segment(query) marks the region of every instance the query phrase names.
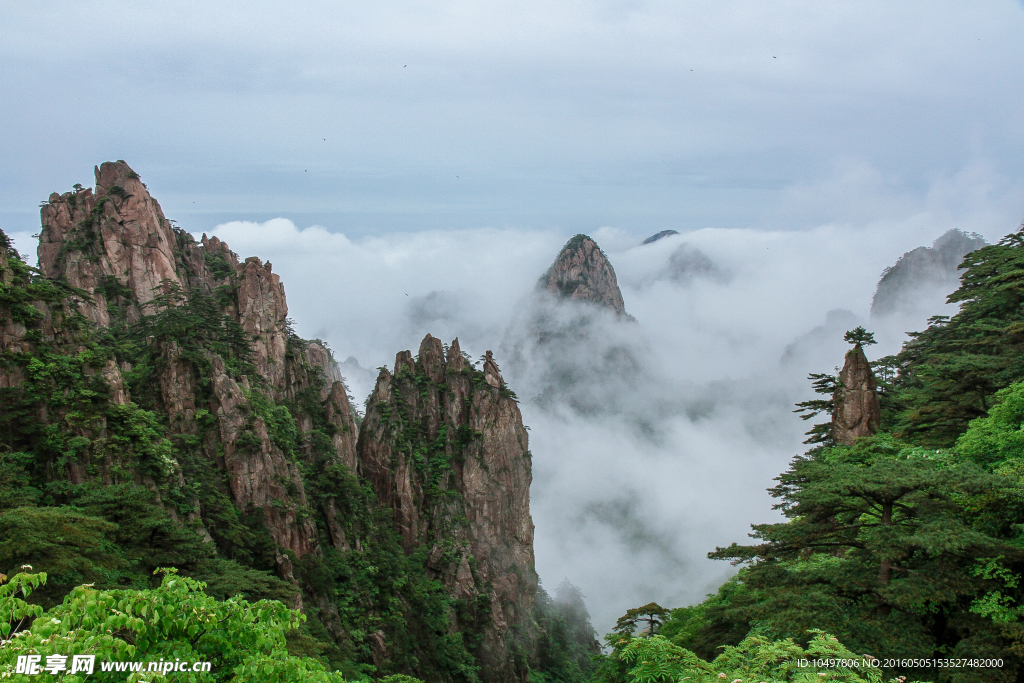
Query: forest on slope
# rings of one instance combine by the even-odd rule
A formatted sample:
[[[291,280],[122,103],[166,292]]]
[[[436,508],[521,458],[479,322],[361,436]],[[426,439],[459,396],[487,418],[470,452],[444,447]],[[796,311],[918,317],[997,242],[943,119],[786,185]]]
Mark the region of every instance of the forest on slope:
[[[841,375],[815,374],[810,377],[821,399],[798,404],[803,418],[830,417],[808,431],[810,450],[795,458],[770,491],[787,522],[753,526],[754,544],[718,548],[708,556],[741,565],[739,573],[699,605],[668,610],[654,603],[628,612],[605,641],[611,649],[592,681],[676,681],[691,652],[706,659],[737,657],[729,646],[760,650],[765,659],[789,659],[778,641],[807,645],[818,629],[834,636],[850,651],[890,661],[884,674],[931,681],[1019,681],[1024,675],[1024,602],[1020,577],[1024,567],[1024,336],[1024,228],[995,244],[971,252],[963,259],[960,287],[948,297],[961,308],[954,316],[936,316],[896,354],[867,363],[865,352],[875,340],[861,327],[845,335],[852,346]],[[655,635],[662,649],[647,660],[664,662],[663,674],[646,675],[637,664],[636,639]],[[969,663],[953,666],[934,663],[961,659]],[[998,667],[979,665],[979,660],[999,661]]]

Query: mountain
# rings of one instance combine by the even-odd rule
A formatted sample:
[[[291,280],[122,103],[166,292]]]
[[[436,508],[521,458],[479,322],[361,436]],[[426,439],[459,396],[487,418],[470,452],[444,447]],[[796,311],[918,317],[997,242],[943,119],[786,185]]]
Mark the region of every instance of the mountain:
[[[561,299],[590,303],[613,311],[616,315],[628,317],[614,271],[603,250],[587,235],[577,234],[565,244],[552,265],[538,282],[538,287]]]
[[[529,507],[530,456],[519,410],[490,353],[481,368],[428,334],[417,357],[400,352],[393,373],[381,371],[360,431],[343,380],[327,346],[293,333],[283,285],[269,262],[239,258],[218,238],[197,240],[168,221],[140,178],[123,160],[95,168],[96,186],[52,195],[42,208],[38,272],[19,259],[0,235],[0,572],[31,564],[51,577],[38,599],[56,603],[70,587],[84,582],[118,588],[151,586],[153,569],[167,565],[206,582],[211,596],[280,599],[306,614],[306,626],[289,635],[289,650],[317,658],[350,678],[403,672],[434,681],[525,681],[537,659],[534,602],[537,591]]]
[[[439,339],[426,335],[415,359],[409,350],[397,354],[392,372],[382,368],[369,400],[358,443],[358,473],[368,481],[383,504],[391,509],[406,552],[426,549],[426,567],[436,573],[459,604],[454,621],[458,631],[481,634],[479,656],[485,681],[525,681],[530,667],[516,655],[533,649],[532,611],[537,589],[533,550],[533,524],[529,510],[529,489],[532,478],[528,438],[514,395],[505,384],[490,351],[479,370],[462,353],[457,339],[446,349]]]
[[[967,254],[987,245],[984,238],[975,233],[969,234],[953,228],[936,239],[931,247],[919,247],[901,256],[894,265],[883,271],[871,304],[871,316],[913,315],[925,308],[930,315],[939,313],[946,296],[959,287],[959,265]]]
[[[670,256],[668,266],[658,279],[665,277],[677,284],[689,284],[695,280],[706,279],[722,284],[727,284],[731,279],[732,275],[717,265],[699,249],[684,243],[677,248]]]
[[[508,328],[502,346],[508,361],[509,374],[527,398],[549,406],[563,405],[580,414],[601,414],[621,411],[628,402],[628,388],[639,383],[641,370],[636,348],[638,329],[635,319],[627,313],[612,265],[595,241],[586,235],[576,235],[567,242],[538,282],[534,292],[523,302]]]
[[[663,230],[643,240],[642,244],[644,245],[653,243],[668,236],[680,234],[677,230],[668,229],[667,230]]]

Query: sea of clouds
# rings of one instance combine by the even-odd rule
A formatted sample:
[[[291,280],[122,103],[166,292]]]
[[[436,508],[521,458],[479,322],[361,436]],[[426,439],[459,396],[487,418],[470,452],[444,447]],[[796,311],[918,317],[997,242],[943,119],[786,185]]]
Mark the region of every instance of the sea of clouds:
[[[766,490],[802,446],[806,424],[792,413],[793,403],[811,398],[806,373],[832,371],[844,358],[843,332],[860,323],[875,331],[880,343],[868,350],[872,359],[898,350],[908,331],[924,328],[926,316],[944,312],[941,292],[922,293],[930,303],[910,317],[871,321],[868,309],[881,272],[911,248],[926,246],[952,226],[983,233],[991,243],[1017,226],[1004,211],[948,211],[945,203],[927,200],[903,212],[882,201],[876,214],[803,230],[702,229],[641,245],[642,237],[604,226],[591,232],[615,266],[631,324],[600,314],[591,315],[584,338],[523,354],[522,339],[530,339],[536,284],[569,236],[558,231],[511,228],[393,233],[356,239],[316,226],[300,228],[288,219],[223,223],[213,232],[242,255],[259,254],[283,277],[298,333],[330,343],[358,405],[369,394],[378,366],[391,365],[396,351],[416,348],[426,333],[459,343],[475,358],[492,349],[520,400],[534,461],[532,499],[538,572],[548,587],[567,578],[584,591],[598,631],[605,632],[626,609],[655,600],[670,607],[697,602],[735,570],[705,557],[715,547],[745,540],[751,524],[778,519]],[[544,393],[567,366],[574,369],[570,388]],[[625,368],[604,363],[609,351],[624,352]]]

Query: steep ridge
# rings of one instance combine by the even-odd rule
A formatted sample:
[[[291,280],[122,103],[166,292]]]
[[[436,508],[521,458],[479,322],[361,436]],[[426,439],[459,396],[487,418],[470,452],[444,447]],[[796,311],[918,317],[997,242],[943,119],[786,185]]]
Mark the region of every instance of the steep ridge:
[[[526,681],[533,640],[532,612],[537,586],[533,552],[533,525],[529,509],[529,488],[532,477],[528,439],[515,398],[508,389],[490,352],[486,354],[482,369],[475,368],[462,353],[457,339],[446,349],[439,339],[426,335],[415,359],[409,351],[398,352],[392,372],[383,367],[368,403],[358,442],[358,472],[370,482],[378,497],[391,509],[407,551],[424,548],[429,566],[459,601],[455,624],[460,631],[481,633],[482,639],[476,652],[482,665],[481,677],[489,681]]]
[[[284,599],[310,619],[291,644],[353,677],[407,672],[431,681],[521,681],[535,658],[533,530],[529,512],[530,462],[525,432],[515,400],[489,353],[479,371],[459,352],[428,336],[417,360],[400,353],[394,374],[381,373],[360,439],[342,376],[325,345],[301,339],[291,330],[284,287],[270,265],[253,256],[242,261],[218,238],[195,239],[169,222],[136,173],[121,160],[96,168],[96,188],[51,195],[43,207],[38,273],[12,254],[6,236],[0,233],[0,558],[2,572],[27,562],[51,574],[50,600],[84,580],[101,585],[145,585],[156,566],[174,566],[207,582],[212,595]],[[76,541],[26,546],[9,540],[57,533],[72,528]],[[63,546],[58,556],[38,550]]]
[[[178,433],[199,435],[198,412],[207,411],[216,422],[215,437],[205,438],[200,449],[202,458],[222,464],[234,503],[241,509],[258,509],[278,551],[276,559],[283,577],[292,578],[291,562],[316,551],[316,530],[310,518],[300,519],[299,510],[309,505],[297,462],[289,458],[268,431],[267,417],[253,407],[253,392],[266,388],[271,399],[294,398],[312,387],[318,401],[328,405],[336,431],[335,458],[352,464],[355,428],[342,382],[322,345],[288,339],[285,291],[271,265],[251,256],[241,264],[225,243],[204,238],[201,246],[188,234],[173,227],[134,171],[123,161],[105,163],[95,170],[96,188],[52,195],[41,211],[42,228],[38,252],[41,274],[88,294],[77,302],[78,312],[99,327],[136,324],[146,316],[207,297],[216,297],[228,326],[237,326],[251,348],[252,373],[232,371],[222,355],[208,350],[200,359],[188,359],[180,340],[155,338],[151,352],[158,357],[156,373],[160,391],[156,401]],[[108,379],[117,391],[124,391],[121,372],[131,372],[131,364],[108,365]],[[91,464],[87,456],[69,463],[71,480],[82,483]],[[208,402],[196,399],[200,384],[209,386]],[[301,426],[309,430],[309,416]]]
[[[956,290],[959,285],[959,266],[967,254],[987,245],[983,237],[975,233],[969,234],[953,228],[936,239],[931,247],[919,247],[902,255],[894,265],[883,271],[872,300],[871,317],[913,314],[923,307],[929,309],[942,302],[949,293]]]

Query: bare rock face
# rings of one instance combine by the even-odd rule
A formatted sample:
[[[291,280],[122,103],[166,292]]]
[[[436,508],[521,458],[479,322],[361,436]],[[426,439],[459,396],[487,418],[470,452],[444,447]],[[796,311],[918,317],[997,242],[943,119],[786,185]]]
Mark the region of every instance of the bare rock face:
[[[551,267],[538,283],[537,287],[561,298],[592,303],[610,309],[620,316],[626,316],[624,304],[613,268],[601,249],[589,236],[578,234],[567,242]]]
[[[846,354],[844,366],[839,376],[839,385],[834,395],[834,408],[832,420],[832,436],[838,443],[852,445],[858,438],[874,434],[878,429],[880,417],[880,405],[875,378],[861,346],[857,345]]]
[[[270,262],[263,264],[258,257],[248,257],[238,271],[239,279],[237,294],[239,322],[249,338],[253,340],[254,359],[260,375],[269,380],[272,385],[280,389],[284,388],[284,362],[287,344],[285,324],[287,317],[287,306],[283,287],[278,276],[272,273]]]
[[[372,484],[378,498],[393,511],[395,524],[407,552],[422,546],[430,547],[428,564],[466,609],[460,611],[455,628],[479,632],[484,636],[476,654],[481,664],[481,680],[491,682],[525,681],[528,671],[515,650],[531,651],[531,612],[537,588],[533,551],[533,524],[528,507],[532,469],[527,436],[518,406],[508,391],[489,351],[483,372],[472,367],[461,352],[457,338],[445,352],[441,341],[427,334],[415,360],[409,350],[397,354],[394,372],[383,369],[368,403],[357,446],[358,472]]]
[[[134,322],[140,317],[140,310],[162,292],[161,283],[165,281],[181,286],[176,266],[176,236],[159,205],[149,194],[139,178],[123,161],[104,163],[95,170],[96,188],[51,195],[48,204],[41,209],[42,229],[38,252],[40,269],[47,278],[64,280],[73,286],[93,293],[95,304],[82,303],[81,311],[86,317],[101,325],[109,325],[108,299],[120,296],[130,301],[128,320]]]
[[[241,261],[220,239],[203,237],[201,244],[169,222],[136,173],[123,161],[105,163],[95,169],[96,190],[76,186],[75,191],[52,195],[41,210],[42,231],[38,253],[41,271],[46,277],[85,291],[89,297],[76,300],[79,312],[98,326],[109,326],[116,317],[131,325],[170,306],[183,306],[198,296],[214,297],[222,313],[241,328],[252,351],[251,360],[260,382],[252,382],[215,353],[185,355],[177,342],[152,341],[157,360],[157,403],[168,415],[172,433],[192,435],[203,433],[202,446],[205,457],[224,473],[227,492],[241,511],[257,511],[278,548],[278,568],[283,577],[291,578],[291,559],[319,553],[315,524],[300,512],[308,503],[298,462],[275,442],[260,406],[313,394],[330,429],[335,458],[352,472],[356,469],[355,442],[356,428],[340,372],[324,346],[300,340],[289,332],[284,286],[270,264],[253,257]],[[102,370],[115,404],[130,401],[116,363]],[[14,323],[0,321],[0,344],[9,349],[20,344],[25,332]],[[215,421],[215,431],[202,431],[196,415],[210,415]],[[300,436],[313,428],[310,415],[301,415],[297,425]],[[0,385],[18,383],[19,377],[0,375]],[[85,469],[72,463],[73,476],[84,476]],[[323,503],[328,519],[333,508],[329,499]],[[46,309],[44,317],[63,313]]]

